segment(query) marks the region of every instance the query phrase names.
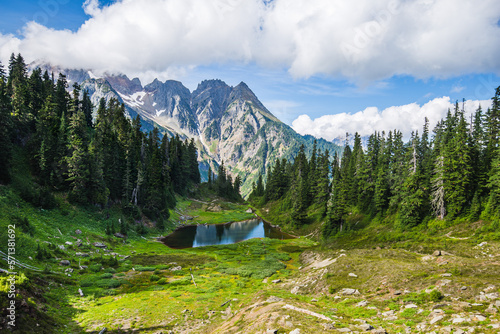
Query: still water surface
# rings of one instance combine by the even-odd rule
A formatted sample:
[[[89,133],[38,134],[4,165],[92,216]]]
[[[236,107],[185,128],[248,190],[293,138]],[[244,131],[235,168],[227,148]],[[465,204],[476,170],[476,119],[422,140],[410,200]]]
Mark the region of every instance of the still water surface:
[[[293,237],[282,232],[277,228],[275,228],[260,219],[253,219],[245,221],[226,223],[227,224],[207,225],[193,225],[181,227],[161,240],[165,244],[170,247],[178,249],[213,245],[230,244],[253,238],[263,238],[265,237],[279,239],[289,239]]]

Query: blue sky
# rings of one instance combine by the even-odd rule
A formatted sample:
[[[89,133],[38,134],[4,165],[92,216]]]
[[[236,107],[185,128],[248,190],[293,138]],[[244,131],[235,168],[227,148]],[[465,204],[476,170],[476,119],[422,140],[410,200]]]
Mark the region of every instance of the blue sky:
[[[264,2],[260,0],[135,0],[119,1],[20,0],[0,2],[0,59],[5,64],[11,52],[21,52],[28,61],[43,60],[62,66],[124,73],[132,77],[137,75],[145,85],[154,78],[180,80],[192,91],[202,79],[219,78],[233,86],[244,80],[273,114],[300,132],[332,139],[347,131],[359,128],[367,132],[399,125],[393,119],[401,119],[403,129],[415,129],[423,123],[422,115],[444,115],[448,105],[442,101],[470,100],[469,108],[487,104],[500,82],[500,4],[494,0],[415,0],[360,0],[349,2],[338,0],[276,0]]]

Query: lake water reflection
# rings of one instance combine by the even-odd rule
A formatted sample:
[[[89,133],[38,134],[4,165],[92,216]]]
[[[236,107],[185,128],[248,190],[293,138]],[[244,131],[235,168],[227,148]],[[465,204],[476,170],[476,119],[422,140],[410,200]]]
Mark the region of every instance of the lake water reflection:
[[[282,232],[278,229],[265,222],[260,219],[252,219],[247,221],[233,222],[225,224],[209,225],[193,225],[182,227],[160,240],[169,247],[178,249],[213,245],[230,244],[253,238],[265,238],[263,237],[282,239],[289,239],[293,237]]]

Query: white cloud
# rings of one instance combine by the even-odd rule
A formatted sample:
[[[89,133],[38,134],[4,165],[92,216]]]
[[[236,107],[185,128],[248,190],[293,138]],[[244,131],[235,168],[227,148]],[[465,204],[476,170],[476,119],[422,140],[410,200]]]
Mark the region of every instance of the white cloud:
[[[369,107],[362,111],[352,114],[343,113],[332,115],[326,115],[313,120],[307,115],[302,115],[292,122],[292,126],[294,130],[303,135],[308,134],[312,135],[318,138],[322,137],[327,140],[345,138],[346,131],[351,135],[357,132],[362,136],[368,136],[372,134],[376,131],[383,131],[388,132],[395,129],[402,131],[403,135],[408,138],[412,131],[417,131],[422,132],[425,116],[429,121],[430,130],[432,130],[438,121],[446,117],[448,109],[454,110],[454,104],[450,102],[450,97],[441,97],[432,100],[421,106],[415,103],[399,106],[394,106],[381,110],[375,107]],[[491,100],[465,101],[465,113],[470,121],[469,117],[480,105],[484,111],[491,106]]]
[[[163,72],[170,68],[178,68],[228,62],[251,63],[288,69],[294,77],[305,78],[319,74],[345,78],[362,83],[403,74],[424,78],[432,76],[447,77],[470,73],[500,73],[500,28],[497,24],[500,14],[500,2],[496,0],[415,0],[362,0],[354,1],[332,0],[276,0],[265,3],[261,0],[121,0],[101,9],[97,0],[86,0],[83,6],[85,12],[91,16],[76,32],[50,29],[33,22],[26,24],[20,39],[10,35],[0,35],[0,57],[5,63],[11,52],[21,52],[27,60],[43,59],[65,67],[80,67],[138,73],[148,71]]]

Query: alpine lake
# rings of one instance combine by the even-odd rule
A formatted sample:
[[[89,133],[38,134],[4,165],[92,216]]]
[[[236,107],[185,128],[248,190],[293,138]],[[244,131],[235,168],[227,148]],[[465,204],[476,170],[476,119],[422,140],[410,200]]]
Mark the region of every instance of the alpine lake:
[[[180,227],[170,234],[159,240],[171,248],[180,249],[216,245],[231,244],[254,238],[291,239],[294,237],[283,232],[278,228],[266,222],[259,218],[236,222],[230,222],[223,224],[210,224],[188,225]]]

